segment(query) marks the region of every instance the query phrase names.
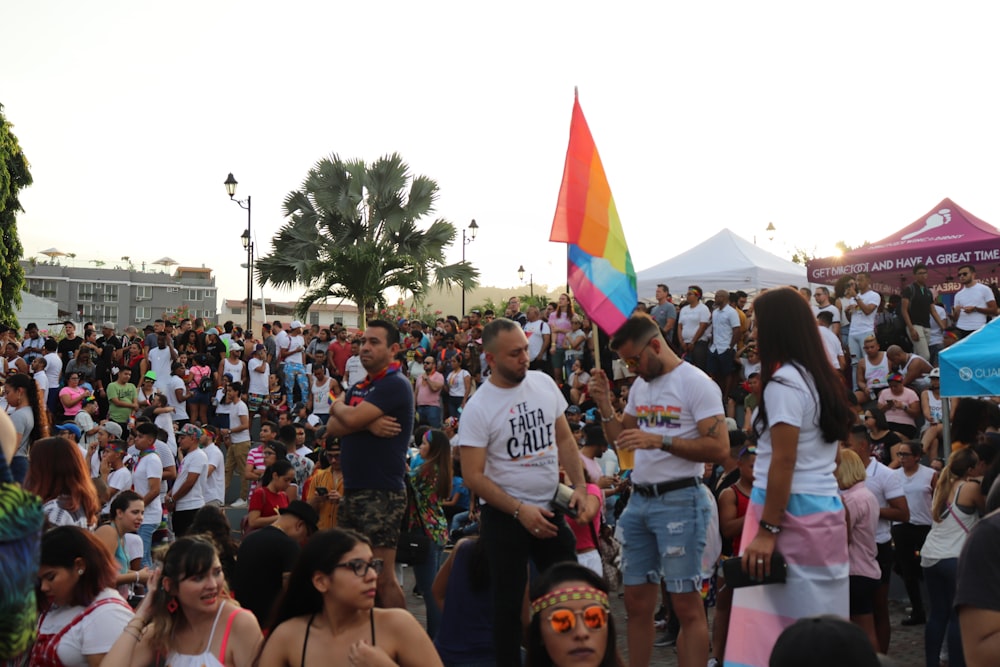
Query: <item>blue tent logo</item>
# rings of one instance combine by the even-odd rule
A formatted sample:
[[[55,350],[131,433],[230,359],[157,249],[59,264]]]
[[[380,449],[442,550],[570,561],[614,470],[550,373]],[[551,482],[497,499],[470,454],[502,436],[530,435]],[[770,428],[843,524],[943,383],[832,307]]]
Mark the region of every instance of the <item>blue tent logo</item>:
[[[967,367],[963,367],[959,369],[958,373],[961,380],[967,382],[973,380],[973,372],[971,368]]]

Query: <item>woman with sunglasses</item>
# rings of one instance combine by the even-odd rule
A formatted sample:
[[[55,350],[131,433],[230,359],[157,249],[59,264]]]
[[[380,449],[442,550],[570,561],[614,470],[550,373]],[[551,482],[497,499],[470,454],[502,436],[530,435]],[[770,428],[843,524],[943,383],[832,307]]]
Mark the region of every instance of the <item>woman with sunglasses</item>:
[[[440,667],[442,663],[429,637],[416,619],[404,609],[375,609],[376,580],[384,562],[374,558],[369,541],[363,536],[352,531],[333,529],[316,533],[303,549],[289,579],[287,588],[280,600],[258,663],[260,667],[301,667],[363,665],[418,665],[422,667]]]
[[[607,587],[602,578],[587,568],[574,562],[563,562],[550,567],[531,587],[531,618],[528,633],[526,666],[531,667],[562,667],[571,665],[593,667],[619,667],[624,664],[617,652],[614,622],[610,612]]]

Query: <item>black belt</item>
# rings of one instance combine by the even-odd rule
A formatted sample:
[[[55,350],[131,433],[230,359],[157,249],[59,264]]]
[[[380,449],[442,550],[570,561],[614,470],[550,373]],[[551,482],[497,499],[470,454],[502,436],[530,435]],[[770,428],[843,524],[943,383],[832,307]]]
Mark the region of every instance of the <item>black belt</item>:
[[[640,495],[646,497],[651,497],[660,496],[673,491],[685,488],[697,486],[700,481],[696,478],[688,478],[669,482],[665,482],[657,484],[633,484],[633,490]]]

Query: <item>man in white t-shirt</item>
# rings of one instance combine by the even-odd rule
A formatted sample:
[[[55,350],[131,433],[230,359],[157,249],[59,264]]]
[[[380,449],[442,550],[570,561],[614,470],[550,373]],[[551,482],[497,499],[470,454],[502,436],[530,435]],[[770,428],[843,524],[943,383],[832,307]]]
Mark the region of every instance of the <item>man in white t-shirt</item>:
[[[838,372],[842,372],[846,361],[843,352],[842,342],[839,336],[832,331],[833,314],[828,310],[821,310],[816,316],[822,343],[827,356],[831,364]]]
[[[364,380],[367,375],[367,371],[365,370],[360,357],[360,350],[361,346],[359,340],[355,339],[351,341],[351,355],[345,364],[346,372],[346,376],[344,380],[344,388],[347,389]]]
[[[160,485],[163,474],[163,465],[155,450],[157,427],[151,423],[143,423],[136,426],[137,434],[134,443],[139,455],[139,459],[133,472],[133,489],[142,497],[145,507],[143,522],[138,532],[143,542],[143,567],[152,567],[151,551],[153,534],[162,520],[162,505],[160,499]]]
[[[708,343],[705,337],[711,322],[711,313],[706,305],[701,303],[702,291],[700,287],[693,285],[688,288],[686,295],[687,304],[678,311],[677,329],[678,341],[685,359],[704,371],[707,367]]]
[[[269,394],[269,379],[270,367],[266,359],[266,347],[262,344],[257,344],[254,349],[254,355],[247,363],[248,387],[248,408],[251,413],[256,413]]]
[[[831,320],[830,329],[836,336],[840,335],[840,326],[841,315],[839,310],[835,304],[831,303],[829,289],[824,286],[818,286],[813,294],[817,305],[812,307],[814,316],[818,316],[822,312],[829,312],[831,315]]]
[[[215,426],[205,426],[200,444],[206,455],[208,464],[205,474],[202,479],[202,493],[206,505],[223,506],[225,499],[225,461],[224,454],[215,442],[218,435]]]
[[[871,289],[871,282],[869,274],[862,272],[854,276],[857,287],[857,293],[847,292],[842,300],[845,305],[845,311],[850,319],[850,331],[848,337],[848,343],[852,366],[856,375],[857,364],[863,352],[864,339],[875,333],[875,322],[878,308],[881,303],[881,294]]]
[[[229,419],[229,427],[222,429],[221,436],[230,438],[230,443],[226,452],[225,465],[225,488],[228,490],[234,470],[241,477],[241,488],[240,497],[230,505],[235,508],[246,507],[249,490],[249,480],[244,473],[251,442],[249,409],[241,399],[243,387],[239,382],[233,382],[226,390],[228,407],[226,413]]]
[[[707,367],[708,372],[718,385],[724,396],[728,396],[733,382],[733,373],[735,369],[734,359],[735,349],[740,333],[740,319],[737,310],[730,305],[729,294],[726,290],[718,290],[715,295],[715,310],[712,315],[711,325],[712,329],[712,340],[709,346],[709,351]]]
[[[554,513],[551,502],[558,488],[560,465],[566,470],[566,483],[575,486],[568,506],[579,512],[579,520],[584,523],[595,516],[586,506],[586,487],[577,445],[564,414],[567,402],[551,377],[541,372],[529,371],[529,341],[517,323],[508,319],[496,319],[483,329],[483,344],[492,374],[466,405],[458,427],[465,484],[481,500],[481,536],[487,553],[494,594],[494,641],[498,665],[520,664],[521,622],[520,613],[527,577],[527,560],[532,559],[540,572],[560,561],[575,560],[575,539],[562,513]]]
[[[879,652],[888,653],[891,632],[891,626],[889,616],[889,586],[894,557],[891,535],[891,522],[909,522],[909,510],[901,479],[890,468],[871,457],[871,444],[867,429],[862,425],[855,425],[851,430],[846,445],[858,454],[866,468],[867,476],[864,483],[867,489],[872,492],[879,504],[879,518],[876,530],[877,558],[882,574],[879,586],[874,594],[874,616],[876,636],[879,643]]]
[[[175,537],[183,537],[194,519],[195,513],[205,505],[201,480],[206,476],[208,465],[207,455],[199,446],[203,433],[202,429],[192,424],[186,424],[177,431],[177,445],[183,456],[173,488],[164,498],[168,507],[173,507],[172,521]]]
[[[168,406],[173,407],[174,411],[171,415],[174,424],[181,425],[186,424],[189,418],[186,408],[186,402],[193,395],[188,389],[183,379],[179,374],[185,371],[184,365],[180,362],[174,362],[171,367],[171,372],[165,384],[164,392],[167,398]]]
[[[304,363],[305,340],[302,334],[303,324],[296,320],[291,323],[287,338],[282,340],[278,349],[279,357],[283,364],[284,382],[289,405],[297,401],[294,396],[294,389],[297,384],[301,395],[298,400],[304,402],[308,400],[309,392],[309,382]]]
[[[609,345],[638,376],[631,388],[623,418],[617,418],[611,404],[608,379],[602,370],[595,370],[590,383],[590,395],[597,406],[607,440],[616,444],[619,459],[634,457],[632,468],[632,496],[618,523],[623,535],[623,578],[628,625],[630,663],[638,665],[649,664],[653,646],[653,617],[659,596],[660,580],[664,581],[685,640],[679,646],[679,665],[700,667],[708,662],[709,638],[707,620],[700,593],[702,555],[713,504],[700,486],[705,462],[721,463],[729,455],[729,439],[720,388],[702,371],[678,358],[663,338],[656,322],[642,314],[631,317],[613,336]]]
[[[529,306],[526,313],[527,319],[523,329],[528,341],[528,352],[530,363],[529,370],[546,370],[547,353],[550,349],[551,331],[547,323],[540,318],[540,312],[537,306]]]
[[[63,367],[63,362],[61,356],[57,353],[58,343],[54,338],[49,338],[45,340],[44,348],[46,365],[44,369],[48,383],[48,393],[46,397],[46,405],[51,415],[54,414],[57,408],[59,401],[58,394],[60,390],[60,383]]]
[[[957,276],[963,287],[954,297],[953,316],[955,323],[957,336],[961,339],[986,325],[989,317],[995,317],[998,312],[997,304],[992,289],[977,280],[974,265],[964,265],[958,269]]]
[[[166,332],[161,331],[156,334],[156,347],[151,348],[147,354],[149,365],[149,370],[156,374],[156,379],[154,386],[165,393],[167,389],[167,382],[171,375],[171,365],[177,358],[177,352],[172,346],[168,345]]]
[[[124,464],[124,460],[128,447],[127,443],[119,439],[108,440],[101,457],[100,476],[108,489],[108,501],[102,509],[102,515],[110,515],[110,505],[121,491],[131,489],[132,485],[132,473]]]

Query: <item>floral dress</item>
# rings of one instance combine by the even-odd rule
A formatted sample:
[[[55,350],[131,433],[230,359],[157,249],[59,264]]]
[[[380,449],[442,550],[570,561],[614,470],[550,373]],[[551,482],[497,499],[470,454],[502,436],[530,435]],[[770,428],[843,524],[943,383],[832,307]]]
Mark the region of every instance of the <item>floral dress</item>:
[[[411,500],[410,515],[415,524],[418,516],[422,526],[430,539],[439,545],[445,545],[448,535],[448,526],[441,501],[436,490],[436,482],[433,469],[423,464],[409,472],[410,480],[414,492]]]

